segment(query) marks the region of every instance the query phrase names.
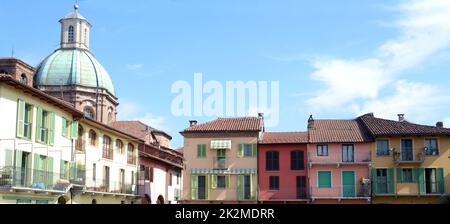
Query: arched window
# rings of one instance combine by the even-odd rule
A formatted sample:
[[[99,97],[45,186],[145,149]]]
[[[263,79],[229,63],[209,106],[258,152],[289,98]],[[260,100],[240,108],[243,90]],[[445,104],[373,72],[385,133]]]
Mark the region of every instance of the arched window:
[[[279,169],[279,152],[277,151],[269,151],[267,152],[266,153],[266,171],[278,171]]]
[[[104,137],[103,135],[103,158],[110,159],[112,159],[112,154],[111,139],[110,137],[105,135]]]
[[[73,26],[69,26],[68,35],[68,41],[69,43],[73,43],[74,41],[74,28]]]
[[[89,132],[89,139],[90,145],[95,146],[97,143],[97,136],[95,131],[91,129]]]
[[[120,154],[123,154],[124,150],[123,152],[123,142],[119,139],[117,139],[116,142],[116,147]]]
[[[83,110],[85,116],[89,118],[94,119],[95,115],[94,116],[94,111],[89,107],[85,107]]]
[[[88,32],[87,28],[85,28],[84,33],[84,43],[87,47],[88,42],[87,37],[87,32]]]
[[[26,85],[28,83],[28,79],[26,75],[24,74],[22,74],[20,78],[20,81],[21,83]]]
[[[129,145],[128,143],[127,152],[127,160],[129,164],[135,164],[134,148],[134,146],[130,143]]]

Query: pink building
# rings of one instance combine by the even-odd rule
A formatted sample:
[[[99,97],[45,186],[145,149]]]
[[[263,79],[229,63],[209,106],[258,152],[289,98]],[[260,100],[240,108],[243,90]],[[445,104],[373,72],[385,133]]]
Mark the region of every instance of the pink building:
[[[362,125],[356,120],[314,120],[312,115],[308,121],[309,141],[308,153],[310,186],[310,195],[312,203],[370,203],[370,186],[369,169],[371,162],[370,151],[371,137]]]

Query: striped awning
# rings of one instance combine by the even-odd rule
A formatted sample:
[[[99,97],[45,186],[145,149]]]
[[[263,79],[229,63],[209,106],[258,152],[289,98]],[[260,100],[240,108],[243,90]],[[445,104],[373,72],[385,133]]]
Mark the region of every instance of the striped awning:
[[[194,168],[192,169],[191,170],[191,174],[256,174],[256,169],[244,169],[246,168],[238,169],[232,169],[224,170],[210,169]]]
[[[211,143],[211,149],[231,149],[231,140],[212,140]]]

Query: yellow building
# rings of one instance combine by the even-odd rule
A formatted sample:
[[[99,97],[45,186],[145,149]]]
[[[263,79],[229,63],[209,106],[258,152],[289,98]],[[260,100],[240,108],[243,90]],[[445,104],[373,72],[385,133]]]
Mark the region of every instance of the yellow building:
[[[372,164],[371,174],[372,178],[372,191],[373,203],[399,203],[403,204],[414,203],[439,203],[442,198],[450,193],[450,129],[443,128],[442,122],[438,122],[436,126],[430,126],[414,124],[409,122],[404,119],[404,115],[399,115],[399,121],[394,121],[377,118],[372,114],[368,114],[358,117],[370,133],[375,138],[371,148]]]

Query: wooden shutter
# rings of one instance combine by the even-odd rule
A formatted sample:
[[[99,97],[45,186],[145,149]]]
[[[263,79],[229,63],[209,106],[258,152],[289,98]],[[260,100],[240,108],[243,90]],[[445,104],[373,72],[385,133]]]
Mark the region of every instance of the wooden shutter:
[[[255,199],[253,198],[254,196],[253,186],[254,178],[253,180],[254,176],[253,178],[254,175],[250,175],[250,199]]]
[[[255,157],[257,156],[257,144],[256,143],[252,145],[252,156]]]
[[[197,147],[197,158],[201,158],[202,156],[202,145],[198,144]]]
[[[78,130],[79,122],[77,121],[72,121],[71,126],[71,138],[73,139],[77,139],[78,137]]]
[[[47,166],[47,189],[53,189],[53,184],[54,182],[53,177],[54,179],[53,173],[54,175],[53,165],[54,159],[52,157],[48,157],[47,160],[48,165]]]
[[[243,198],[243,189],[244,185],[243,184],[244,180],[244,176],[242,175],[238,175],[237,178],[237,196],[238,200],[242,200]]]
[[[218,176],[216,175],[211,175],[211,189],[216,189],[217,187],[217,182]]]
[[[18,183],[22,183],[21,178],[22,180],[22,173],[26,172],[26,170],[22,170],[22,158],[23,152],[19,150],[15,150],[15,171],[15,177],[16,187]]]
[[[206,181],[205,194],[205,199],[208,200],[209,198],[209,187],[207,187],[211,185],[210,184],[211,180],[210,182],[210,176],[208,175],[205,176]]]
[[[69,167],[70,171],[69,173],[70,177],[67,179],[72,180],[76,180],[77,176],[77,171],[76,162],[70,162],[70,169]]]
[[[52,146],[54,145],[55,131],[55,113],[53,112],[50,113],[49,126],[49,137],[48,144]]]
[[[66,179],[67,177],[65,175],[65,161],[61,160],[60,161],[60,178],[62,179]]]
[[[206,144],[203,144],[202,147],[202,157],[205,158],[206,158]]]
[[[25,103],[24,101],[19,99],[17,105],[17,121],[16,126],[17,124],[16,133],[17,137],[24,137],[24,129],[25,107]]]
[[[377,169],[373,168],[372,169],[372,192],[375,194],[379,193],[378,192],[377,183],[378,185],[377,180]]]
[[[226,177],[226,181],[225,185],[226,183],[226,188],[230,188],[232,186],[230,185],[231,179],[231,175],[227,175]]]
[[[332,185],[332,179],[331,172],[329,171],[319,171],[318,174],[318,178],[319,186],[317,187],[322,188],[330,188]]]
[[[63,117],[62,118],[62,136],[64,137],[68,137],[68,130],[67,119]]]
[[[33,170],[34,168],[33,173],[33,183],[39,183],[40,181],[40,173],[39,169],[40,165],[40,155],[38,154],[34,154],[34,161]]]
[[[42,123],[42,108],[38,107],[37,108],[37,113],[36,130],[36,142],[41,143],[41,131],[42,125],[41,127]]]
[[[444,174],[444,170],[443,168],[439,168],[437,169],[436,170],[436,176],[438,189],[438,193],[443,194],[445,191],[445,183]]]
[[[7,149],[5,149],[5,165],[6,167],[10,167],[14,166],[13,150]]]
[[[238,157],[241,158],[245,155],[244,154],[243,144],[238,144]]]
[[[402,170],[401,168],[397,168],[396,171],[397,183],[403,183],[403,175]]]
[[[192,175],[191,178],[191,199],[193,200],[197,200],[197,177],[196,175]]]
[[[388,170],[387,168],[387,173],[388,189],[388,193],[393,194],[394,192],[394,185],[395,187],[394,178],[394,170],[393,168],[389,168]]]
[[[414,168],[413,170],[412,168],[412,174],[413,182],[416,183],[418,182],[418,172],[419,172],[418,168]]]

